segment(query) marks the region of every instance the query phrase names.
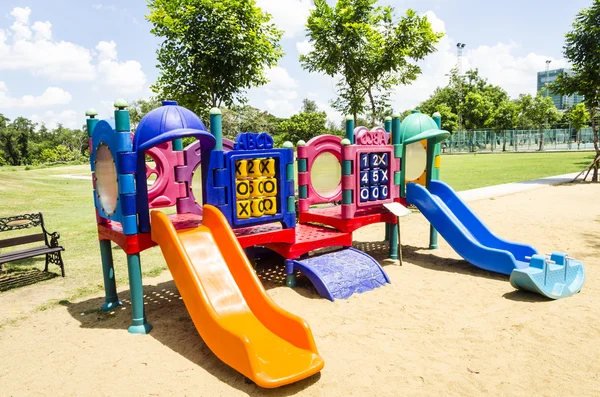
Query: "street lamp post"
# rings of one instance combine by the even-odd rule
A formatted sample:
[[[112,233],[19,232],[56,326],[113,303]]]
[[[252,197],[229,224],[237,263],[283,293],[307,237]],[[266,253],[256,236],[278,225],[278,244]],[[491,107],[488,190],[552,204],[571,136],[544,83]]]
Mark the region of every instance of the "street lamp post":
[[[459,92],[458,114],[458,131],[462,131],[462,113],[461,109],[462,101],[462,62],[463,50],[466,45],[465,43],[456,43],[457,51],[457,61],[458,83]],[[471,152],[473,147],[470,147]]]

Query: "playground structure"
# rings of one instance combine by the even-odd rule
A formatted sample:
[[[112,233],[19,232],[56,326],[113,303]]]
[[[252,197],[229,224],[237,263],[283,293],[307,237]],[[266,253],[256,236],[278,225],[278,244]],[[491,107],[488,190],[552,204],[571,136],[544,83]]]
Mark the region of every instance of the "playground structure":
[[[144,312],[140,252],[159,245],[190,315],[204,341],[220,359],[262,387],[278,387],[320,372],[324,364],[306,322],[276,306],[266,293],[242,249],[257,246],[266,247],[285,258],[286,284],[293,288],[299,271],[311,281],[320,295],[333,301],[386,285],[390,280],[380,265],[366,253],[352,248],[352,232],[365,225],[385,222],[391,258],[397,258],[397,219],[382,206],[391,202],[416,205],[431,224],[429,248],[436,248],[438,230],[456,251],[475,266],[510,275],[511,285],[557,299],[580,291],[584,278],[583,264],[556,252],[549,260],[529,246],[507,242],[495,236],[460,199],[450,187],[439,181],[440,143],[451,135],[442,129],[440,114],[430,117],[415,111],[401,122],[399,115],[385,119],[385,128],[355,127],[352,119],[346,121],[346,138],[324,135],[297,144],[298,215],[295,210],[294,146],[288,141],[280,148],[273,147],[273,140],[267,133],[240,133],[234,142],[222,138],[220,109],[210,110],[210,132],[195,114],[171,101],[163,101],[163,106],[148,113],[132,135],[125,101],[116,101],[115,120],[97,120],[95,111],[86,112],[97,221],[105,289],[104,310],[111,310],[121,304],[116,293],[111,241],[120,246],[127,255],[132,312],[131,333],[148,333],[151,329]],[[338,185],[327,194],[315,190],[311,174],[316,159],[328,152],[340,163],[341,177]],[[181,139],[191,136],[197,141],[183,149]],[[167,215],[158,209],[175,206],[177,213]],[[192,179],[200,171],[202,186],[193,186]],[[146,164],[146,155],[156,163],[154,169]],[[322,248],[336,248],[328,253],[314,252]],[[157,178],[148,188],[147,181],[154,174]]]

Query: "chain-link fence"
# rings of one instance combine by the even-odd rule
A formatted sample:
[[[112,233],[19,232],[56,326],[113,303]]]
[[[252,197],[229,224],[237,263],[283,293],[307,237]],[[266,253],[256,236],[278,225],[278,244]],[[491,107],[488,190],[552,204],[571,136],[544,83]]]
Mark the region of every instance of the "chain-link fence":
[[[502,132],[498,132],[490,130],[477,130],[473,131],[457,131],[447,140],[442,143],[442,153],[492,152],[509,151],[515,152],[540,150],[540,130],[509,130]],[[561,129],[550,129],[542,130],[543,137],[541,150],[550,151],[554,150],[563,151],[590,150],[594,149],[593,142],[593,133],[591,128],[585,128],[577,132],[568,128]]]

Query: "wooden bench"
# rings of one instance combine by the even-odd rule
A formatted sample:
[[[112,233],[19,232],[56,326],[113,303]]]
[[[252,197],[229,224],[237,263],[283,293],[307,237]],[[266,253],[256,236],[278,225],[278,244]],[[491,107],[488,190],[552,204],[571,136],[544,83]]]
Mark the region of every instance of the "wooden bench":
[[[5,263],[33,257],[41,255],[46,255],[45,271],[47,272],[49,263],[57,265],[61,268],[61,275],[65,277],[64,265],[61,254],[64,248],[57,243],[60,236],[58,232],[50,233],[46,230],[43,219],[42,213],[34,213],[0,218],[0,233],[40,227],[42,232],[12,238],[0,239],[0,250],[10,247],[14,247],[37,242],[43,242],[44,245],[4,253],[0,253],[0,268]]]

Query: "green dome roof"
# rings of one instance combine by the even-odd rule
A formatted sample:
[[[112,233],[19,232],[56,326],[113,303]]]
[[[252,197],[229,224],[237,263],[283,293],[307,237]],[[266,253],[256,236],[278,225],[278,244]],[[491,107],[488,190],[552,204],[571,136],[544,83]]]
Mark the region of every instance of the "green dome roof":
[[[402,121],[400,128],[401,143],[411,143],[418,140],[431,138],[435,136],[436,138],[436,143],[441,141],[449,137],[449,133],[446,131],[438,129],[437,125],[433,118],[416,110]],[[418,134],[420,139],[410,139],[417,136]],[[428,134],[423,134],[421,133],[429,132]]]

